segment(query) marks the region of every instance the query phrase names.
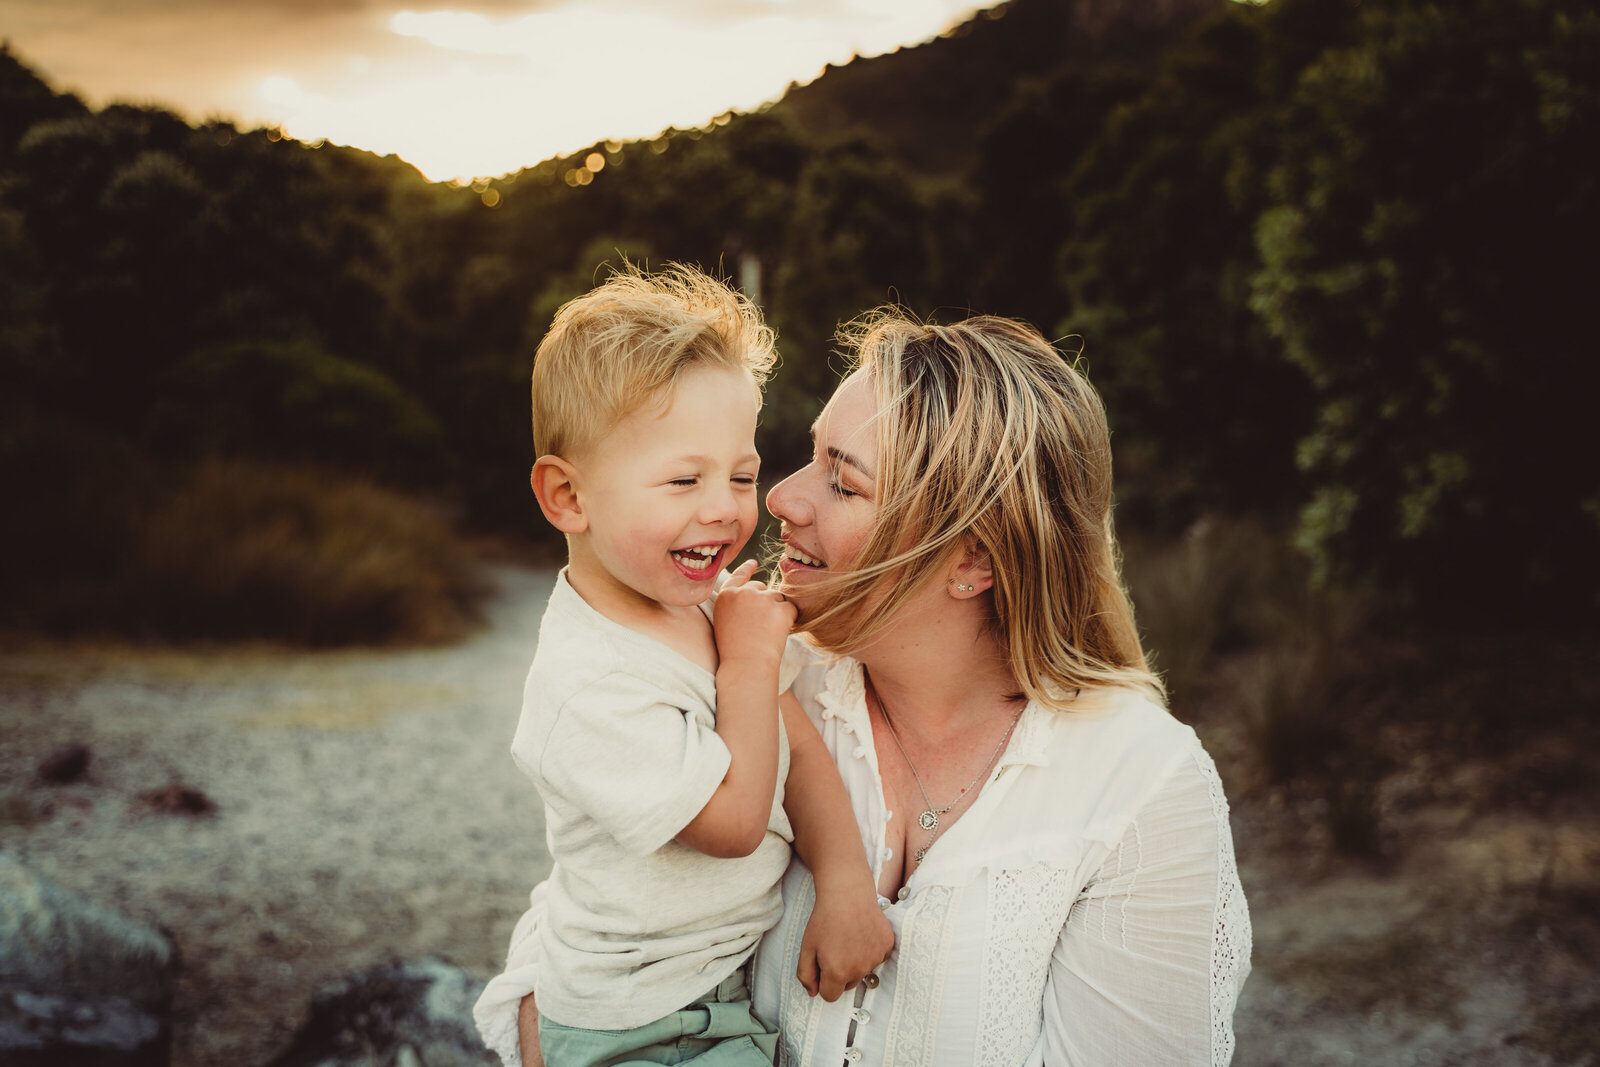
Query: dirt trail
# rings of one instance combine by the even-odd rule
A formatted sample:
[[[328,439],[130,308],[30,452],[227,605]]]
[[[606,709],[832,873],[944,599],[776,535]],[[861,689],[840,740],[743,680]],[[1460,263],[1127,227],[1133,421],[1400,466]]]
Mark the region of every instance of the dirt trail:
[[[484,631],[456,647],[428,650],[315,653],[230,648],[214,652],[44,645],[0,655],[0,845],[67,885],[173,932],[184,958],[177,1008],[176,1067],[262,1064],[284,1045],[320,984],[372,963],[434,955],[486,977],[496,969],[528,887],[548,870],[539,805],[506,752],[551,573],[502,566]],[[1600,831],[1592,812],[1549,823],[1510,820],[1442,823],[1390,871],[1312,869],[1284,829],[1294,820],[1254,801],[1235,805],[1235,837],[1256,931],[1255,969],[1237,1014],[1238,1065],[1584,1064],[1600,1062],[1586,1033],[1600,1032],[1594,965],[1600,931],[1582,903],[1594,898]],[[94,752],[87,781],[48,787],[33,779],[40,759],[70,740],[87,742]],[[214,815],[154,813],[141,796],[174,782],[200,791],[217,805]],[[1214,732],[1207,743],[1224,750],[1230,738]]]
[[[356,968],[429,954],[489,975],[502,959],[506,937],[532,883],[548,871],[538,799],[507,756],[525,674],[553,574],[506,567],[493,572],[499,589],[483,631],[460,646],[439,649],[313,653],[260,649],[217,652],[43,647],[0,655],[0,789],[5,792],[0,844],[58,881],[173,932],[184,961],[177,1006],[175,1067],[262,1064],[287,1041],[317,986]],[[85,741],[94,751],[88,781],[56,788],[33,782],[34,768],[57,744]],[[174,782],[199,790],[217,805],[213,815],[155,814],[140,796]]]

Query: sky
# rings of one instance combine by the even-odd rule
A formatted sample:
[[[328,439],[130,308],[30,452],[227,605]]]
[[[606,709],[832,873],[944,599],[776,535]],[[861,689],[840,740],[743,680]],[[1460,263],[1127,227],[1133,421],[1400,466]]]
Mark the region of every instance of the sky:
[[[409,0],[0,0],[0,40],[58,90],[75,92],[95,107],[114,101],[160,104],[195,122],[221,117],[244,127],[281,126],[289,136],[399,154],[433,180],[493,177],[603,141],[651,138],[668,127],[696,127],[729,110],[749,110],[818,75],[824,66],[930,39],[996,0],[459,0],[449,9]]]

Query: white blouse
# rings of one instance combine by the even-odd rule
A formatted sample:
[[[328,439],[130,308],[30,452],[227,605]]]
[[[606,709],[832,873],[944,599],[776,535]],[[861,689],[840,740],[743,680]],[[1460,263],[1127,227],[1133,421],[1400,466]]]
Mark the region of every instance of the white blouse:
[[[1234,860],[1227,805],[1214,766],[1191,729],[1130,689],[1083,692],[1067,713],[1029,705],[982,791],[967,812],[938,838],[895,901],[879,900],[896,932],[895,953],[878,969],[879,983],[829,1003],[808,996],[794,977],[802,933],[814,899],[810,874],[796,858],[784,879],[784,917],[762,940],[752,969],[755,1008],[781,1029],[780,1063],[797,1067],[1000,1067],[1149,1067],[1229,1063],[1233,1050],[1232,1013],[1250,965],[1251,927]],[[850,659],[819,660],[801,671],[793,688],[838,763],[875,875],[886,858],[886,809],[859,664]],[[516,1004],[532,988],[537,954],[530,952],[543,901],[538,889],[514,936],[506,972],[492,981],[475,1009],[484,1038],[510,1067],[521,1067],[516,1047]]]

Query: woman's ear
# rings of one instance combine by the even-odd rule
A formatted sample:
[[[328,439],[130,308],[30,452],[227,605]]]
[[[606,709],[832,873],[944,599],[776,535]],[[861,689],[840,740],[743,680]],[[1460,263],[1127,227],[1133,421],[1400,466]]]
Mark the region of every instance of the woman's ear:
[[[586,531],[588,523],[579,496],[577,485],[577,471],[568,461],[556,455],[546,455],[538,458],[531,471],[530,484],[542,512],[552,525],[566,534],[580,534]]]
[[[969,539],[952,564],[946,584],[947,593],[954,599],[965,599],[977,596],[993,587],[991,558],[987,550],[979,543]]]

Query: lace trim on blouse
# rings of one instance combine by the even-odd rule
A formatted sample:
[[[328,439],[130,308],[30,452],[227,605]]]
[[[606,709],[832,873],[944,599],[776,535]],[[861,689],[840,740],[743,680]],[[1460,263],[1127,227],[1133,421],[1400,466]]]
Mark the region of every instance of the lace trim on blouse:
[[[892,1011],[887,1028],[889,1039],[884,1056],[885,1067],[919,1067],[935,1061],[936,1014],[942,1004],[952,923],[947,919],[956,890],[936,885],[917,894],[903,921],[897,952],[896,985]]]
[[[1041,1006],[1055,938],[1064,924],[1073,899],[1068,870],[1041,864],[1028,868],[995,871],[989,889],[989,931],[986,939],[979,1002],[980,1029],[978,1035],[979,1067],[1012,1067],[1026,1060],[1041,1024]]]
[[[817,1009],[817,999],[811,997],[792,975],[785,975],[783,1001],[780,1007],[780,1040],[778,1067],[810,1062],[819,1029],[814,1023],[812,1016]],[[797,915],[809,915],[815,904],[815,889],[812,877],[808,874],[802,879],[800,891],[792,905]],[[783,959],[798,960],[806,922],[795,921],[789,927]],[[795,1043],[802,1037],[804,1041],[803,1047]]]
[[[1207,784],[1210,801],[1218,824],[1219,840],[1215,917],[1212,951],[1211,1018],[1212,1040],[1212,1065],[1223,1067],[1230,1062],[1235,1046],[1232,1018],[1238,994],[1250,967],[1252,936],[1247,908],[1239,879],[1229,823],[1229,807],[1219,776],[1209,755],[1197,744],[1194,749],[1196,763]]]

